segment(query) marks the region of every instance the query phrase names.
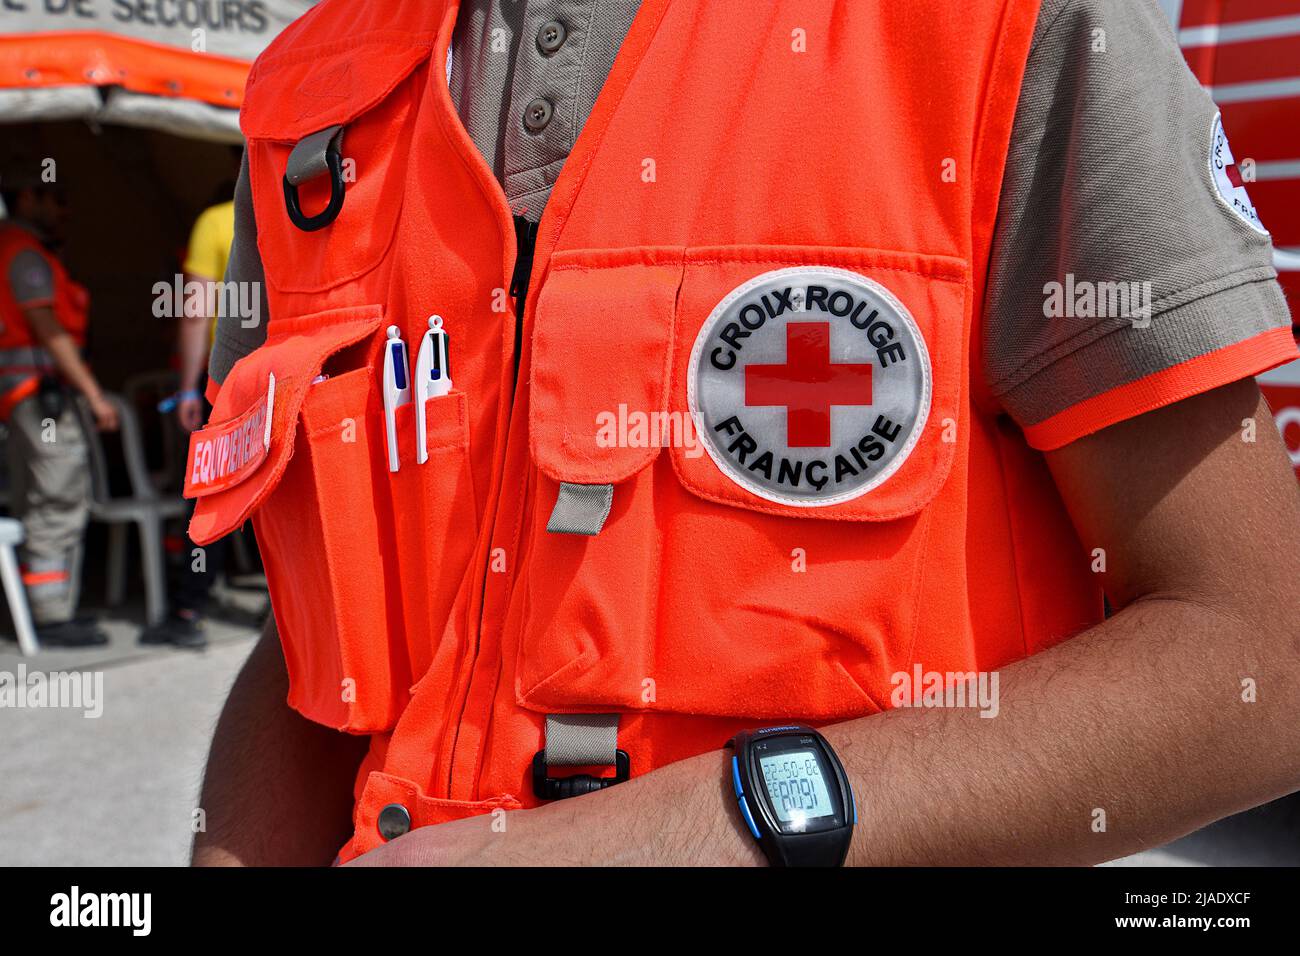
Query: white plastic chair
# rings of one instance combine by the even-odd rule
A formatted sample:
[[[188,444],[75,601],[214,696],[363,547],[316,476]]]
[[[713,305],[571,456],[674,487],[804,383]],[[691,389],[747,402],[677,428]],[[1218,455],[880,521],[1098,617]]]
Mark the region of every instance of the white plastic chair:
[[[9,463],[7,448],[8,434],[8,427],[0,422],[0,507],[8,510],[11,504],[11,496],[10,477],[8,469]]]
[[[176,491],[182,486],[185,457],[189,438],[180,428],[174,412],[158,413],[160,439],[161,469],[150,472],[153,486],[163,492]],[[137,420],[142,422],[142,434],[151,422],[149,408],[154,407],[162,399],[175,393],[179,387],[179,374],[171,370],[161,370],[132,375],[124,381],[121,388],[122,397],[137,411]],[[147,411],[140,419],[142,409]]]
[[[21,653],[28,656],[36,654],[40,649],[31,618],[24,586],[21,577],[16,549],[24,540],[24,532],[21,522],[13,518],[0,517],[0,574]]]
[[[131,491],[128,496],[110,497],[102,434],[98,431],[86,400],[78,395],[76,407],[86,438],[91,475],[92,496],[90,519],[109,525],[107,580],[107,602],[109,606],[121,605],[125,594],[128,525],[134,523],[139,530],[146,601],[146,625],[161,623],[167,612],[167,599],[163,539],[164,521],[186,515],[188,505],[182,497],[162,497],[152,482],[147,469],[138,419],[134,409],[123,397],[115,393],[105,393],[105,397],[117,410],[120,423],[120,438]]]

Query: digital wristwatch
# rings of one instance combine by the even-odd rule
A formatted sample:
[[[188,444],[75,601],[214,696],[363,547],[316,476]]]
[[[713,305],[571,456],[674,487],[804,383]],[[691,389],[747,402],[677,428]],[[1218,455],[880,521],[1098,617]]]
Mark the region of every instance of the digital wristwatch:
[[[731,763],[732,782],[742,818],[772,866],[825,867],[842,866],[847,854],[858,815],[849,782],[841,764],[828,742],[816,731],[805,726],[785,725],[738,733],[728,744],[734,751]]]

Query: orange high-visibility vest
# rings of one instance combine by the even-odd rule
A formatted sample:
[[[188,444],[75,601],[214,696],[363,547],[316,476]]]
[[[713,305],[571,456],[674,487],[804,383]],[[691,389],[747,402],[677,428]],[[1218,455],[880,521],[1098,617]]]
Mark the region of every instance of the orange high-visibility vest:
[[[53,274],[54,296],[49,303],[38,303],[53,308],[57,320],[79,346],[84,346],[89,303],[86,289],[72,280],[58,258],[48,252],[31,232],[11,223],[0,222],[0,421],[6,420],[16,405],[37,391],[41,374],[55,367],[48,352],[36,343],[23,311],[34,303],[17,304],[8,281],[10,265],[19,253],[29,250],[38,254],[47,262]]]
[[[234,366],[194,447],[195,541],[207,542],[254,518],[290,677],[289,704],[318,723],[374,738],[357,783],[356,830],[343,859],[378,846],[380,809],[398,803],[417,826],[537,803],[530,777],[548,714],[618,714],[617,739],[635,775],[722,745],[736,729],[770,721],[834,722],[887,709],[898,672],[988,670],[1044,648],[1101,619],[1101,595],[1042,460],[992,402],[979,373],[980,312],[1005,156],[1038,3],[925,0],[901,4],[645,0],[542,216],[519,339],[510,288],[517,248],[506,197],[455,114],[444,73],[457,4],[412,0],[380,6],[326,1],[285,31],[252,68],[242,120],[271,313],[266,344]],[[416,464],[414,402],[396,409],[400,470],[388,468],[382,392],[384,330],[394,324],[413,353],[433,313],[451,336],[453,392],[427,403],[429,462]],[[320,132],[355,175],[285,178],[295,147]],[[580,499],[611,494],[597,534],[548,530],[566,487]],[[343,204],[329,224],[304,230],[286,212],[293,191],[303,216],[325,216],[339,187]]]

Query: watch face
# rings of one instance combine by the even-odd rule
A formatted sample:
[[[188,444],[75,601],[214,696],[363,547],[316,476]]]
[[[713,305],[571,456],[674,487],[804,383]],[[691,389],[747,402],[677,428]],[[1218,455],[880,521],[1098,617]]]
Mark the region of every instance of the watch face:
[[[836,776],[819,749],[807,738],[792,737],[761,742],[755,745],[755,761],[770,815],[783,834],[810,833],[842,826],[845,822]]]

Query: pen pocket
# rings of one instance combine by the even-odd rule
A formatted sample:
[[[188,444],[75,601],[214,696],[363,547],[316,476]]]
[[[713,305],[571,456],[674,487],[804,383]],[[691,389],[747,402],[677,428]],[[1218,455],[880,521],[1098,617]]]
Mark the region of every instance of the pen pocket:
[[[293,456],[278,487],[255,519],[289,676],[289,704],[310,719],[340,730],[365,734],[390,729],[405,704],[412,679],[396,557],[383,543],[394,539],[393,509],[388,486],[382,409],[374,372],[365,366],[312,385],[304,402]]]
[[[398,408],[395,423],[401,470],[389,473],[380,366],[385,325],[378,307],[360,307],[274,322],[266,344],[235,365],[223,386],[213,416],[220,434],[266,399],[269,379],[275,379],[266,458],[228,487],[200,498],[190,528],[195,541],[207,544],[253,516],[289,677],[288,703],[309,719],[344,732],[376,733],[391,729],[409,700],[411,687],[430,669],[445,633],[458,585],[469,565],[477,527],[477,505],[470,471],[467,395],[458,391],[427,401],[427,462],[416,462],[415,404]],[[455,653],[443,657],[453,667]]]
[[[428,461],[417,463],[416,400],[395,409],[400,471],[385,473],[393,510],[393,536],[390,550],[396,554],[397,581],[412,679],[418,682],[430,668],[444,635],[450,633],[448,615],[475,547],[477,506],[468,453],[469,425],[466,393],[455,391],[426,401]]]
[[[312,720],[349,732],[370,733],[391,729],[409,698],[410,688],[425,675],[448,628],[449,611],[474,547],[476,502],[469,468],[467,399],[461,391],[427,401],[429,459],[422,465],[416,461],[415,403],[408,403],[394,412],[401,470],[390,473],[379,377],[372,364],[313,385],[303,408],[299,449],[258,523],[259,537],[286,566],[273,559],[267,570],[290,677],[290,704]]]

